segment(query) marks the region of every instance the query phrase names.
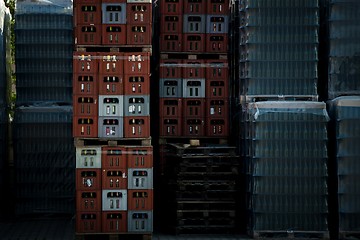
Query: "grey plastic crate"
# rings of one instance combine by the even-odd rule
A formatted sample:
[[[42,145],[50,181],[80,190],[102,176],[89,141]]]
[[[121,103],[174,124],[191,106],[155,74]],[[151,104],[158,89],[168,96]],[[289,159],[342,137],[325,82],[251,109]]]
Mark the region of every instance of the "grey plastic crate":
[[[219,34],[227,34],[228,32],[229,17],[225,15],[207,15],[206,26],[206,33]]]
[[[126,3],[102,3],[102,23],[105,24],[126,24]]]
[[[118,190],[102,190],[102,210],[105,211],[126,211],[127,209],[127,190],[122,190],[116,189]]]
[[[148,116],[150,113],[150,99],[149,95],[136,95],[132,96],[128,95],[124,95],[124,112],[125,110],[124,116]]]
[[[76,168],[101,168],[101,156],[102,152],[101,151],[101,147],[97,147],[93,146],[95,147],[80,147],[76,148]]]
[[[123,112],[124,107],[123,102],[123,95],[100,95],[99,98],[99,116],[102,117],[121,117],[125,114]]]
[[[153,212],[151,211],[128,211],[128,232],[152,232],[153,230]]]
[[[206,89],[205,83],[205,79],[183,79],[183,97],[186,98],[205,98],[205,87]]]
[[[199,33],[199,34],[207,32],[206,31],[206,15],[195,15],[185,14],[183,17],[183,33]]]
[[[153,189],[153,169],[151,168],[129,168],[128,171],[128,189]]]
[[[108,139],[117,138],[122,138],[124,134],[123,133],[123,118],[121,117],[99,117],[98,122],[98,136],[101,138],[110,138]]]
[[[182,79],[160,79],[160,97],[163,98],[179,98],[183,97],[182,92],[183,85],[182,83]]]

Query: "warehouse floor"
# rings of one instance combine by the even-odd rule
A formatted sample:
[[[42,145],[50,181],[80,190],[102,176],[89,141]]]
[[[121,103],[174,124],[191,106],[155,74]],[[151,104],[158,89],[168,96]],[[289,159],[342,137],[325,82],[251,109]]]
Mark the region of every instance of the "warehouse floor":
[[[14,220],[10,222],[0,222],[0,239],[3,240],[70,240],[75,239],[74,230],[74,219],[47,219],[49,220],[44,219],[38,220],[30,219],[28,220]],[[154,233],[152,240],[203,240],[207,239],[216,240],[228,240],[251,239],[245,236],[229,235],[182,235],[178,236],[162,234],[158,233]]]

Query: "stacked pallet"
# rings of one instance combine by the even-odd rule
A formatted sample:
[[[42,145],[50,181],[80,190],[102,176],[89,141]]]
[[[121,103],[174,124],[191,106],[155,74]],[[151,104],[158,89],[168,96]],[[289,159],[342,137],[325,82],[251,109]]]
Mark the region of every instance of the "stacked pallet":
[[[0,67],[0,190],[3,190],[4,185],[4,181],[3,177],[5,174],[4,168],[6,164],[7,154],[6,156],[7,135],[6,137],[7,127],[7,111],[6,92],[7,84],[9,80],[9,67],[8,63],[10,62],[9,55],[9,46],[10,40],[9,36],[10,32],[10,22],[11,18],[9,10],[3,1],[0,5]]]
[[[238,186],[239,160],[235,153],[235,147],[230,147],[223,145],[211,145],[204,147],[192,147],[181,144],[168,144],[166,147],[167,153],[167,157],[171,159],[166,166],[165,177],[168,187],[164,194],[169,208],[167,214],[170,218],[166,226],[170,229],[175,230],[176,234],[223,233],[234,233],[237,226],[236,222],[238,195]]]
[[[322,238],[329,238],[327,222],[328,209],[327,204],[328,191],[327,186],[327,125],[328,117],[325,103],[293,101],[268,101],[248,104],[248,109],[243,112],[243,137],[242,154],[245,158],[245,167],[247,178],[247,204],[249,219],[248,232],[255,237],[270,236],[274,237],[278,234],[288,234],[289,231],[297,237],[304,235]]]
[[[15,186],[16,202],[15,214],[19,215],[32,214],[66,214],[72,216],[74,212],[74,204],[75,200],[73,183],[75,179],[74,168],[75,151],[74,150],[71,130],[72,116],[72,32],[72,1],[22,1],[16,3],[15,16],[16,75],[17,81],[16,89],[17,95],[13,126],[14,146],[14,162],[16,174]]]
[[[360,38],[359,31],[360,31],[358,22],[359,22],[360,17],[358,13],[358,9],[360,6],[360,2],[355,0],[342,1],[330,0],[329,32],[330,41],[329,62],[328,93],[329,99],[333,99],[339,96],[348,95],[360,95],[360,85],[358,80],[360,73],[359,69],[360,61],[359,51],[360,47],[358,43]]]
[[[75,50],[73,54],[73,105],[74,109],[73,128],[73,135],[75,139],[76,155],[76,233],[79,238],[84,238],[89,234],[103,234],[109,236],[117,236],[117,234],[139,234],[150,238],[153,226],[153,149],[151,145],[150,130],[150,68],[152,21],[152,2],[147,0],[143,1],[123,0],[119,1],[107,0],[87,1],[79,0],[74,2],[74,20]]]
[[[334,142],[334,162],[336,166],[337,180],[338,185],[337,189],[338,201],[338,224],[339,238],[342,239],[348,238],[352,236],[358,236],[360,232],[359,224],[360,218],[360,211],[359,207],[360,197],[360,190],[358,185],[360,173],[359,162],[358,160],[360,155],[359,149],[360,137],[359,125],[360,117],[360,96],[347,96],[345,97],[339,97],[329,101],[329,109],[332,119],[331,129]]]
[[[302,236],[324,238],[329,238],[329,230],[327,222],[328,213],[327,162],[327,134],[326,129],[328,118],[324,103],[316,102],[318,98],[317,88],[318,76],[317,72],[318,58],[319,7],[318,0],[298,0],[294,1],[278,0],[246,0],[234,2],[232,9],[239,9],[233,12],[232,24],[239,27],[233,29],[232,38],[235,43],[231,44],[233,50],[237,49],[236,44],[240,44],[238,58],[233,58],[235,70],[232,74],[233,80],[233,98],[238,107],[234,114],[241,137],[237,140],[241,155],[245,161],[246,189],[246,197],[248,218],[247,231],[253,237],[271,237],[284,236],[297,238]]]

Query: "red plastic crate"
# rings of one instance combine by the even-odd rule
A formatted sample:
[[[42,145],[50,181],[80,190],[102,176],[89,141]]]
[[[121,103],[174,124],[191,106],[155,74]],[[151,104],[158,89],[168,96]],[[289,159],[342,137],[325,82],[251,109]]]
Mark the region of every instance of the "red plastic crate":
[[[181,137],[182,135],[182,119],[180,118],[160,118],[160,136],[165,137]]]
[[[187,34],[183,34],[183,50],[184,52],[188,52],[201,53],[205,51],[205,35],[207,34],[195,34],[189,33]]]
[[[127,232],[127,212],[125,211],[117,211],[111,212],[106,211],[102,212],[102,232],[105,233],[116,233]]]
[[[229,136],[229,124],[228,119],[230,118],[207,118],[206,121],[207,136],[210,137],[217,137],[222,136],[220,137],[225,137]]]
[[[160,1],[160,15],[182,15],[183,13],[183,0],[162,0],[164,1]]]
[[[212,15],[216,14],[223,15],[228,15],[229,11],[229,0],[207,0],[207,14],[211,14]]]
[[[150,116],[139,116],[135,117],[131,116],[132,117],[124,117],[124,137],[127,138],[149,138],[150,136]]]
[[[111,170],[112,169],[126,169],[127,167],[127,155],[126,148],[122,147],[103,147],[102,150],[102,168]]]
[[[207,65],[205,64],[205,60],[184,60],[183,63],[183,69],[182,67],[183,72],[182,75],[184,79],[196,78],[197,79],[204,79],[205,77],[205,73]]]
[[[146,52],[131,52],[129,53],[124,53],[124,74],[127,75],[135,75],[133,74],[139,75],[137,74],[144,75],[149,75],[150,71],[150,53]]]
[[[228,66],[228,61],[225,59],[221,60],[209,60],[207,61],[206,74],[206,78],[209,79],[217,79],[229,81],[229,76],[228,71],[229,73]]]
[[[150,23],[146,24],[127,24],[127,44],[130,45],[151,45],[152,29],[152,27]]]
[[[92,24],[97,25],[101,24],[101,4],[89,3],[80,3],[82,4],[78,4],[74,5],[74,26],[81,25],[88,25]]]
[[[128,160],[128,168],[152,168],[153,166],[153,149],[150,145],[149,147],[129,147],[127,148]]]
[[[98,136],[98,117],[82,117],[74,116],[73,119],[73,137],[86,138],[97,138]]]
[[[160,63],[160,78],[170,78],[181,79],[182,77],[183,68],[181,64],[182,64],[182,60],[175,59],[169,60],[162,60],[161,58]]]
[[[95,77],[95,75],[92,75],[97,73],[99,68],[98,65],[98,60],[96,55],[98,55],[95,53],[81,52],[75,52],[73,55],[73,72],[77,74],[87,75],[91,75]]]
[[[213,99],[209,98],[211,99],[206,99],[207,103],[206,110],[207,108],[206,117],[207,118],[221,118],[228,119],[229,117],[229,104],[228,99],[224,98],[225,99]]]
[[[77,25],[75,28],[75,44],[82,45],[100,45],[101,43],[101,25]]]
[[[78,117],[97,117],[98,115],[98,111],[97,96],[95,95],[85,95],[87,96],[79,95],[73,95],[73,114]]]
[[[102,74],[111,74],[122,75],[124,68],[123,54],[121,53],[116,52],[112,53],[98,53],[99,58],[99,73]]]
[[[130,24],[148,24],[152,23],[152,3],[144,3],[138,2],[140,3],[127,3],[127,8],[126,12],[127,16],[127,23]]]
[[[127,175],[127,171],[125,168],[121,169],[120,168],[118,169],[102,169],[102,189],[127,189],[127,180],[128,176]]]
[[[77,191],[76,194],[76,211],[101,211],[101,201],[102,197],[100,189],[99,191]]]
[[[97,233],[101,232],[101,213],[99,212],[92,212],[88,211],[90,212],[77,212],[76,215],[76,232],[79,233]]]
[[[183,122],[183,136],[188,137],[201,137],[205,136],[205,122],[204,118],[185,118]]]
[[[206,50],[207,52],[222,53],[226,54],[228,51],[228,38],[226,34],[206,34]]]
[[[127,40],[126,35],[127,30],[126,29],[126,25],[124,24],[111,25],[109,24],[104,24],[101,26],[102,30],[102,44],[105,45],[125,45]]]
[[[149,210],[149,211],[153,210],[153,190],[128,190],[128,210]]]
[[[207,79],[206,84],[206,98],[227,98],[228,96],[228,81],[226,80],[211,80]]]
[[[200,14],[206,14],[206,2],[210,0],[184,0],[184,14],[195,14],[193,13]]]
[[[126,75],[124,79],[124,85],[125,95],[149,95],[150,93],[150,76],[148,75]]]
[[[76,190],[89,191],[100,190],[101,188],[101,175],[100,169],[78,169],[80,168],[76,169]]]
[[[163,34],[181,34],[183,31],[183,19],[182,15],[162,15],[160,21],[160,33]]]
[[[101,74],[99,78],[99,94],[102,95],[122,95],[123,93],[123,79],[121,74],[116,74],[112,75],[108,74],[109,75]]]
[[[182,116],[182,103],[183,99],[173,98],[160,98],[160,107],[159,105],[160,111],[160,117],[163,118],[181,118]]]
[[[82,74],[74,73],[73,76],[73,93],[79,95],[97,95],[98,93],[98,84],[97,75],[95,74],[84,75]]]
[[[182,52],[182,43],[183,39],[182,38],[182,34],[178,33],[174,34],[160,34],[160,52]]]
[[[184,98],[183,103],[183,108],[184,110],[183,117],[188,118],[196,118],[194,119],[200,118],[204,118],[205,114],[205,99],[201,98],[197,99],[192,99]]]

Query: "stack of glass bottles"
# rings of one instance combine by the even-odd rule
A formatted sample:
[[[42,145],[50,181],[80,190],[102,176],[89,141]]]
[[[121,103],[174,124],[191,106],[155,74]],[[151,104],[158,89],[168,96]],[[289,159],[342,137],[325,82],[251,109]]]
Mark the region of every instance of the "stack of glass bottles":
[[[347,96],[343,97],[339,97],[329,102],[330,113],[332,120],[332,127],[335,132],[336,144],[336,159],[338,183],[338,199],[339,221],[339,233],[360,232],[360,147],[360,96]]]
[[[17,95],[13,126],[14,160],[16,175],[16,200],[15,211],[16,215],[50,213],[68,214],[72,215],[75,211],[75,152],[72,136],[72,79],[73,13],[71,0],[65,0],[37,1],[26,0],[17,2],[15,12],[15,27],[16,89]]]
[[[291,96],[301,95],[312,96],[317,95],[317,81],[318,75],[317,71],[318,55],[317,57],[319,20],[318,13],[319,11],[318,0],[300,0],[296,1],[278,0],[242,0],[240,4],[240,60],[239,64],[241,85],[240,88],[240,95],[255,95],[259,96],[274,95],[293,95]]]
[[[344,1],[334,0],[330,0],[330,17],[329,21],[330,41],[328,90],[329,98],[332,99],[342,95],[360,95],[360,45],[358,44],[360,40],[360,27],[359,23],[360,19],[359,8],[360,10],[360,1],[356,0],[348,0]]]
[[[328,193],[327,184],[327,127],[328,117],[325,104],[316,102],[291,102],[287,101],[279,102],[269,101],[265,102],[249,103],[243,112],[242,121],[242,155],[246,162],[245,166],[247,179],[247,204],[249,215],[248,229],[250,233],[265,231],[304,231],[308,232],[313,231],[328,232],[327,219],[328,210],[327,205],[327,197]]]
[[[15,27],[16,45],[16,65],[17,83],[16,88],[17,94],[17,98],[16,102],[17,106],[41,102],[45,101],[72,104],[72,54],[73,38],[72,33],[73,29],[72,6],[72,1],[52,2],[40,2],[32,3],[27,1],[17,2],[15,15],[16,21]]]
[[[17,199],[16,208],[16,214],[52,213],[73,214],[75,205],[74,201],[75,183],[75,151],[72,138],[72,106],[49,106],[43,105],[41,106],[17,107],[15,113],[13,134],[14,142],[14,153],[16,173],[16,195]]]

